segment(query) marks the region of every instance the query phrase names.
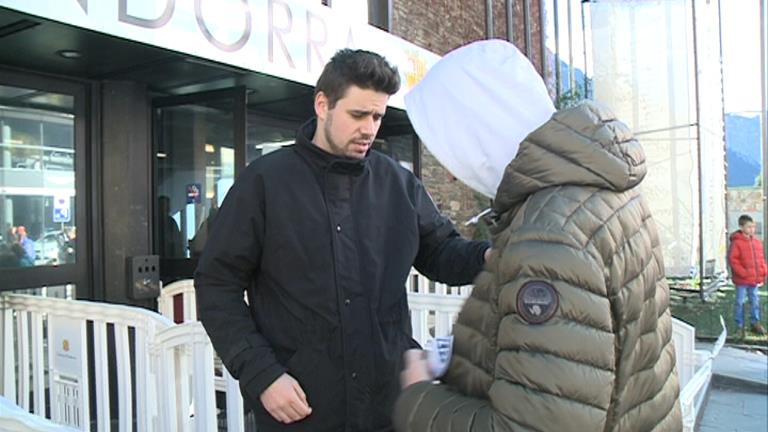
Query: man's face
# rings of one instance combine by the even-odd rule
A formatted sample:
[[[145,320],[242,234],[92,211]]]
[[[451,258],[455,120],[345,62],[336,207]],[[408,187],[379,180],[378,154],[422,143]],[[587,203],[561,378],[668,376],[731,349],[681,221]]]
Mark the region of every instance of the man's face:
[[[349,87],[343,97],[338,100],[332,109],[327,98],[321,91],[315,97],[315,111],[318,118],[318,127],[313,140],[316,145],[333,154],[350,158],[361,159],[365,156],[372,144],[381,125],[381,120],[385,113],[389,95],[369,89],[362,89],[354,85]]]
[[[756,224],[753,222],[748,222],[741,226],[742,231],[745,235],[749,236],[753,236],[755,234],[756,228]]]

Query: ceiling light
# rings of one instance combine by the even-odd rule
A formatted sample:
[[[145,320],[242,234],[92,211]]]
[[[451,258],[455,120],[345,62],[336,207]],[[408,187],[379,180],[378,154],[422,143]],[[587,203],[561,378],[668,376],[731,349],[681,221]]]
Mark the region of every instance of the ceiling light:
[[[57,54],[64,58],[69,59],[78,59],[82,57],[82,53],[80,51],[74,50],[61,50],[57,52]]]
[[[166,158],[167,156],[167,154],[162,152],[159,152],[156,154],[157,158]]]
[[[205,152],[208,153],[215,153],[215,149],[214,145],[210,144],[205,144]]]

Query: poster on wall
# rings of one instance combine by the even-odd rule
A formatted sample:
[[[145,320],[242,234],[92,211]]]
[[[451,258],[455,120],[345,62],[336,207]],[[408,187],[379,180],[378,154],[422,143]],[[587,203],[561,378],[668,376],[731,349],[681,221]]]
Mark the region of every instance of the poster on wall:
[[[186,204],[201,204],[201,185],[198,183],[194,183],[186,185]]]

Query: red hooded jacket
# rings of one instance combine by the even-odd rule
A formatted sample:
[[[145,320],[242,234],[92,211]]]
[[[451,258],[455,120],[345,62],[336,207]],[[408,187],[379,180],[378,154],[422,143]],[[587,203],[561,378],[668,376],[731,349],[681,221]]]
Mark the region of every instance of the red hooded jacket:
[[[729,257],[729,263],[732,270],[732,278],[735,285],[756,285],[762,283],[766,276],[767,268],[762,245],[759,239],[753,236],[749,237],[739,230],[733,233],[730,238],[731,242]]]

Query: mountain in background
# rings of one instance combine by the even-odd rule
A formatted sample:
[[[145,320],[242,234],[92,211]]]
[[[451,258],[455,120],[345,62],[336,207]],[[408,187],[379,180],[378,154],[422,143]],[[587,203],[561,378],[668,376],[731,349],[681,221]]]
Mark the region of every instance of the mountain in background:
[[[560,65],[562,87],[561,91],[564,92],[568,91],[570,87],[569,78],[569,73],[570,69],[569,65],[565,62],[561,60]],[[579,88],[583,92],[585,76],[584,72],[578,68],[574,68],[574,76],[575,86]]]
[[[727,174],[727,187],[754,186],[756,177],[760,174],[761,158],[761,139],[760,120],[759,116],[747,117],[736,114],[726,114],[725,119],[726,142],[728,167]]]
[[[760,173],[761,165],[761,130],[760,117],[756,115],[749,117],[733,113],[725,114],[725,119],[727,170],[727,187],[746,187],[754,186],[757,177]],[[574,99],[584,98],[583,90],[585,76],[582,70],[574,68],[575,85],[580,91],[578,95],[568,94],[569,86],[568,80],[570,68],[568,64],[561,60],[560,64],[561,78],[563,85],[562,92]],[[577,102],[569,100],[567,102]]]

